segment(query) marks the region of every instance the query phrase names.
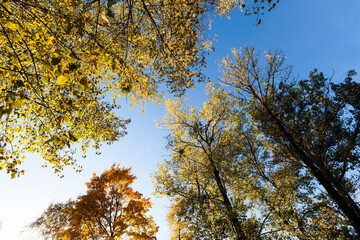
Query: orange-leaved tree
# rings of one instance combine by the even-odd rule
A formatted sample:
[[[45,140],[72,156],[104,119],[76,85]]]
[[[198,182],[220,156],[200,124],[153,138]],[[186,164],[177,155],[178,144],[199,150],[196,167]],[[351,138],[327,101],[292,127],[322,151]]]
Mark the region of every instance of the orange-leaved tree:
[[[50,237],[53,239],[124,239],[156,239],[155,235],[158,229],[151,216],[146,215],[152,205],[148,198],[144,198],[141,193],[132,189],[131,185],[136,177],[130,173],[131,168],[122,168],[118,165],[114,164],[110,169],[103,172],[100,176],[94,175],[87,184],[88,189],[87,193],[78,197],[77,200],[71,202],[71,204],[62,204],[62,207],[56,209],[58,214],[54,214],[53,204],[35,221],[29,225],[30,228],[39,230],[46,237]],[[53,216],[57,219],[63,219],[60,221],[52,221]]]

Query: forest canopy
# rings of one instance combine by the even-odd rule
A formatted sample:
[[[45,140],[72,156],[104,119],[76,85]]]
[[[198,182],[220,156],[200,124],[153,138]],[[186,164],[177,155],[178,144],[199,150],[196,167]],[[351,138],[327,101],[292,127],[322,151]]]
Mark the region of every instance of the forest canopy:
[[[0,116],[0,168],[13,178],[25,173],[20,165],[28,155],[39,157],[60,176],[65,165],[81,171],[77,161],[79,156],[86,157],[88,149],[98,152],[102,144],[112,144],[126,135],[130,120],[119,111],[122,100],[126,101],[126,105],[143,107],[148,101],[164,104],[168,112],[162,122],[168,131],[167,143],[168,157],[159,166],[157,172],[153,175],[155,194],[169,198],[171,202],[168,214],[171,239],[229,239],[240,240],[257,239],[359,239],[360,233],[360,136],[360,84],[355,70],[350,70],[341,76],[330,76],[315,68],[306,76],[300,78],[293,73],[293,67],[286,64],[286,56],[280,51],[267,51],[260,55],[251,47],[235,50],[221,61],[222,78],[219,85],[209,82],[210,76],[206,76],[207,56],[213,50],[214,37],[210,35],[211,22],[222,16],[230,18],[236,9],[246,16],[253,16],[253,25],[261,25],[262,15],[276,8],[279,0],[5,0],[0,2]],[[159,229],[148,212],[153,203],[131,187],[135,178],[130,169],[115,164],[99,176],[94,175],[86,185],[88,191],[74,200],[52,204],[29,226],[47,238],[60,239],[155,239]],[[330,41],[326,36],[328,25],[320,24],[322,13],[311,17],[311,24],[300,23],[289,32],[298,51],[300,41],[316,57],[323,58],[322,54],[297,36],[306,36],[312,43]],[[260,30],[261,34],[247,39],[252,33],[243,28],[231,34],[222,45],[242,37],[256,45],[261,45],[265,38],[267,47],[284,39],[284,25],[279,20],[293,20],[287,12]],[[197,107],[185,98],[187,90],[195,87],[197,82],[206,83],[207,98],[202,106]],[[352,18],[345,16],[346,21],[332,17],[336,31],[351,32],[353,27],[345,28]],[[146,160],[151,161],[155,158],[153,145],[138,141],[129,145],[137,150],[145,146],[152,156],[146,154]],[[119,149],[108,151],[117,158],[130,153],[132,160],[145,156],[140,152],[123,151]],[[342,43],[341,53],[351,50],[356,55],[350,34],[337,34],[348,39]],[[339,6],[331,5],[338,15],[342,10]],[[139,126],[141,137],[148,132]],[[330,59],[324,59],[327,66],[334,64]],[[356,59],[346,56],[342,63]],[[318,5],[306,14],[320,10]],[[294,60],[302,62],[302,53]]]
[[[13,0],[0,2],[0,71],[2,78],[0,85],[0,118],[1,124],[0,141],[0,169],[4,169],[14,177],[24,172],[18,168],[25,156],[24,152],[36,152],[59,173],[67,165],[74,165],[76,161],[73,157],[75,144],[84,154],[90,146],[98,148],[102,142],[112,143],[126,134],[125,130],[128,120],[114,114],[114,110],[120,107],[115,103],[117,97],[125,96],[134,104],[140,104],[149,99],[158,100],[164,92],[181,94],[188,88],[194,87],[194,82],[206,80],[200,70],[205,64],[206,49],[211,46],[211,39],[203,32],[208,26],[209,17],[213,15],[229,15],[231,10],[237,7],[244,9],[246,14],[260,15],[264,12],[273,9],[278,1],[213,1],[147,0],[130,1],[70,0],[36,1]],[[113,97],[114,101],[108,100]]]
[[[233,50],[233,58],[227,57],[222,61],[223,71],[222,82],[233,88],[227,91],[210,84],[207,90],[209,97],[201,109],[188,105],[184,99],[168,100],[167,105],[168,114],[164,119],[164,124],[169,131],[168,145],[171,155],[160,166],[154,177],[155,192],[171,199],[172,203],[168,218],[172,228],[172,239],[191,239],[195,236],[199,239],[206,239],[210,236],[214,239],[280,239],[284,238],[299,239],[356,239],[359,234],[359,203],[357,199],[359,192],[359,173],[360,116],[359,112],[360,92],[360,84],[352,79],[357,73],[351,69],[343,82],[335,83],[317,70],[310,72],[308,79],[298,80],[292,73],[292,67],[286,65],[284,55],[280,52],[266,52],[264,60],[251,48],[246,48],[242,51]]]

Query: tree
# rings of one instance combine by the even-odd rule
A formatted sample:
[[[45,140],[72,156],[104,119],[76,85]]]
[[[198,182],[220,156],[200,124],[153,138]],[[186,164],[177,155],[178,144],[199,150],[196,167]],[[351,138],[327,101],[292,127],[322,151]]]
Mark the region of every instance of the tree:
[[[165,123],[172,134],[169,139],[169,144],[172,154],[172,161],[165,161],[155,176],[156,182],[156,191],[173,199],[172,212],[170,216],[170,223],[175,227],[173,239],[176,239],[178,226],[186,230],[181,235],[181,239],[192,239],[195,235],[198,240],[206,236],[211,236],[215,239],[224,239],[230,236],[237,236],[233,239],[245,239],[245,232],[242,218],[248,207],[241,197],[235,201],[231,201],[232,192],[227,187],[227,181],[223,178],[222,163],[226,161],[221,155],[225,153],[224,148],[232,148],[225,141],[218,145],[219,140],[216,134],[226,127],[225,123],[221,120],[228,117],[234,106],[222,96],[214,94],[212,100],[207,103],[203,110],[200,114],[193,108],[185,107],[180,100],[170,101],[167,104],[169,115],[165,118]],[[221,102],[218,106],[213,103],[217,101]]]
[[[151,206],[149,199],[145,198],[138,192],[133,190],[130,185],[134,182],[135,176],[131,175],[130,169],[124,168],[114,164],[109,170],[105,171],[99,176],[94,175],[87,184],[88,189],[87,193],[78,197],[76,201],[70,201],[65,204],[51,204],[45,212],[35,221],[29,225],[30,228],[40,230],[44,237],[50,237],[53,239],[124,239],[156,239],[155,235],[158,229],[151,216],[147,216],[146,214]]]
[[[57,173],[66,165],[74,165],[75,160],[72,156],[75,151],[72,147],[76,142],[84,153],[91,145],[98,148],[102,142],[113,143],[125,134],[125,126],[130,122],[115,116],[113,112],[119,106],[108,100],[113,96],[117,97],[125,95],[134,105],[150,99],[157,100],[162,94],[158,87],[165,85],[170,93],[180,94],[190,87],[194,87],[194,80],[204,81],[204,77],[199,70],[205,63],[205,50],[210,43],[208,37],[202,32],[206,29],[210,11],[229,15],[229,11],[237,6],[244,8],[246,14],[258,14],[273,9],[278,1],[249,1],[233,2],[223,1],[141,0],[137,1],[101,0],[44,0],[34,1],[13,0],[0,2],[0,71],[2,78],[0,85],[0,119],[2,128],[0,134],[0,169],[4,169],[14,177],[24,172],[17,168],[24,157],[24,151],[38,152],[46,162],[54,167]]]
[[[318,192],[313,178],[303,171],[303,166],[289,156],[282,153],[274,143],[265,138],[254,128],[246,114],[247,104],[240,99],[235,98],[225,91],[210,85],[207,89],[210,98],[204,103],[203,108],[199,110],[186,104],[183,99],[168,101],[167,106],[168,113],[164,120],[164,124],[171,131],[167,142],[172,158],[163,162],[154,176],[156,193],[170,198],[172,202],[169,214],[169,222],[172,228],[172,239],[281,239],[285,238],[312,239],[320,239],[329,238],[334,239],[351,238],[351,232],[344,227],[346,223],[339,212]]]
[[[224,68],[224,76],[223,81],[227,84],[234,87],[238,97],[248,102],[249,106],[247,111],[260,132],[271,140],[281,153],[288,155],[303,166],[303,170],[314,177],[318,183],[326,192],[325,196],[336,206],[347,219],[349,225],[354,228],[358,236],[360,235],[360,212],[359,203],[356,199],[359,193],[359,166],[360,162],[359,149],[360,139],[359,135],[360,129],[360,84],[352,80],[356,72],[352,70],[348,74],[345,81],[337,84],[333,83],[316,69],[310,73],[309,80],[298,81],[292,77],[291,68],[284,65],[285,57],[280,53],[267,53],[266,67],[260,67],[258,56],[252,48],[245,48],[244,52],[234,51],[235,63],[226,57],[223,62]]]
[[[75,204],[75,201],[70,200],[65,203],[60,203],[50,204],[46,210],[33,222],[28,226],[28,229],[32,229],[38,232],[46,239],[52,239],[53,232],[58,232],[64,229],[69,227],[68,217],[63,213],[68,209],[73,208]]]

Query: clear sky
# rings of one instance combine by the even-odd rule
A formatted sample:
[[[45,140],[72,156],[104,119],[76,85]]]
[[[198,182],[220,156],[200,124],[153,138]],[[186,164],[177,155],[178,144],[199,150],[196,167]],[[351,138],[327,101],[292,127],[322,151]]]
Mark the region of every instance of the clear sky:
[[[329,76],[334,74],[333,81],[343,80],[349,68],[360,71],[360,0],[354,0],[280,0],[279,5],[271,12],[263,17],[262,24],[257,27],[255,18],[245,17],[237,10],[233,12],[231,19],[219,18],[213,19],[210,35],[218,34],[218,38],[214,45],[216,50],[207,57],[208,67],[203,71],[213,82],[217,82],[220,75],[218,64],[222,57],[229,54],[231,49],[247,46],[252,46],[261,53],[265,50],[272,50],[281,49],[287,56],[288,64],[294,65],[294,71],[302,78],[306,78],[309,72],[316,67]],[[26,224],[32,221],[52,202],[62,202],[71,198],[75,198],[86,191],[84,183],[89,180],[93,172],[100,173],[116,162],[126,167],[132,167],[134,173],[138,178],[133,187],[148,197],[152,198],[154,205],[151,212],[160,228],[158,240],[168,240],[168,227],[166,221],[166,216],[168,201],[154,198],[151,194],[153,189],[149,174],[156,172],[157,164],[169,155],[165,149],[167,131],[156,127],[154,119],[161,120],[165,112],[162,106],[149,105],[142,114],[137,110],[128,110],[127,100],[123,98],[119,116],[133,119],[128,128],[128,134],[117,143],[109,146],[103,146],[101,150],[102,154],[98,156],[94,151],[90,151],[87,159],[79,161],[83,168],[84,172],[78,173],[69,168],[64,171],[65,178],[56,177],[51,168],[41,168],[42,160],[34,155],[29,155],[22,166],[26,171],[25,175],[17,179],[12,179],[4,172],[0,172],[0,220],[2,224],[0,235],[0,240],[35,239],[39,238],[21,232]],[[200,105],[205,98],[203,92],[204,84],[198,84],[194,90],[187,91],[191,104]]]

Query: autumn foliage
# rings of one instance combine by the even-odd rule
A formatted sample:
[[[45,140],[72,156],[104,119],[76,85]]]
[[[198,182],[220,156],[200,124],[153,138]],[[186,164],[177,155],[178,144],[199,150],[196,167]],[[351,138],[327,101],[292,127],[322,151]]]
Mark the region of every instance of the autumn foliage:
[[[167,101],[167,112],[163,123],[170,132],[168,138],[168,148],[171,154],[159,167],[158,171],[154,176],[156,193],[171,199],[172,203],[169,213],[172,239],[225,239],[357,239],[360,234],[359,188],[360,102],[360,84],[353,80],[356,74],[354,70],[349,71],[345,80],[339,83],[333,83],[316,69],[309,74],[309,79],[299,81],[293,76],[291,66],[286,66],[284,55],[280,52],[266,52],[264,64],[254,49],[245,47],[243,51],[233,50],[234,58],[226,57],[223,61],[223,82],[233,88],[230,92],[209,83],[207,90],[208,98],[200,109],[188,104],[186,99],[180,98]]]
[[[130,173],[130,169],[122,168],[118,165],[113,165],[109,170],[105,171],[99,176],[94,175],[86,185],[88,189],[87,193],[78,197],[76,201],[70,201],[66,204],[53,204],[34,222],[29,227],[40,230],[43,235],[52,237],[54,239],[137,239],[156,239],[155,235],[158,229],[151,216],[146,216],[151,206],[149,199],[143,197],[141,193],[132,189],[131,185],[136,177]]]
[[[203,33],[208,26],[210,13],[226,15],[236,7],[245,9],[246,14],[252,13],[256,14],[273,9],[278,1],[236,1],[220,0],[216,1],[192,0],[148,0],[128,1],[110,0],[100,1],[74,0],[34,1],[13,0],[0,2],[0,74],[2,78],[0,85],[0,167],[15,177],[24,172],[18,167],[25,157],[24,152],[38,152],[45,161],[44,166],[50,165],[59,173],[66,165],[76,165],[75,152],[82,151],[85,158],[88,147],[99,148],[101,143],[111,143],[118,140],[126,133],[125,128],[129,121],[118,116],[113,111],[120,107],[109,99],[124,96],[133,104],[143,104],[147,99],[158,100],[166,92],[181,94],[188,88],[194,87],[194,82],[206,79],[199,70],[205,65],[206,50],[211,46],[211,39]]]

